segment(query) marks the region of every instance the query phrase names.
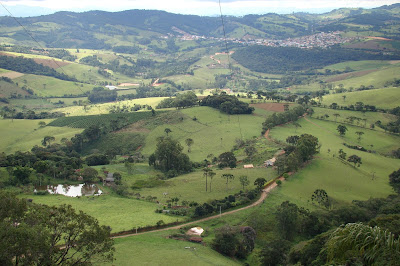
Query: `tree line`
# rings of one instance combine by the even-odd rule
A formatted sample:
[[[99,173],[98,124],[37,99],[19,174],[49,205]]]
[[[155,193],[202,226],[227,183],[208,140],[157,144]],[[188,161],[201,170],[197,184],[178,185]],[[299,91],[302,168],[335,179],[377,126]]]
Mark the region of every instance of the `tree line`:
[[[0,55],[0,68],[2,68],[18,72],[30,74],[41,75],[48,76],[63,80],[70,81],[77,81],[76,79],[67,75],[63,73],[60,73],[53,69],[42,64],[37,64],[34,60],[29,58],[19,57],[4,56]]]
[[[236,97],[235,96],[227,95],[223,93],[219,94],[221,95],[216,95],[210,96],[210,95],[206,97],[200,101],[200,106],[207,106],[212,107],[218,109],[223,112],[229,114],[249,114],[253,113],[254,109],[253,107],[249,107],[249,104],[241,101]]]

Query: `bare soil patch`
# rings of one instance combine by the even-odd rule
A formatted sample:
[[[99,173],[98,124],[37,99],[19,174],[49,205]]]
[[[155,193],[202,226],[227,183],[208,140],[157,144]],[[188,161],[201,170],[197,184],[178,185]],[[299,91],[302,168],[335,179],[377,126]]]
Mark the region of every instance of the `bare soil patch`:
[[[8,77],[6,78],[14,79],[20,77],[24,75],[23,73],[15,72],[7,72],[5,73],[0,73],[0,76],[3,77]]]
[[[45,66],[47,66],[51,68],[56,69],[60,67],[61,67],[71,64],[68,62],[60,61],[56,61],[48,59],[41,59],[37,58],[33,60],[39,64],[41,64]]]
[[[139,121],[137,122],[132,124],[127,127],[120,130],[115,133],[122,133],[120,132],[126,133],[124,132],[137,133],[149,133],[150,131],[150,130],[144,127],[145,123],[144,121]]]
[[[258,103],[256,104],[250,104],[251,107],[256,107],[264,110],[278,112],[284,112],[284,107],[285,103]],[[293,104],[288,104],[291,105]]]
[[[343,80],[350,78],[356,77],[360,77],[368,74],[374,72],[378,71],[377,69],[373,69],[371,70],[367,70],[355,72],[340,74],[334,77],[327,79],[326,82],[335,82]]]

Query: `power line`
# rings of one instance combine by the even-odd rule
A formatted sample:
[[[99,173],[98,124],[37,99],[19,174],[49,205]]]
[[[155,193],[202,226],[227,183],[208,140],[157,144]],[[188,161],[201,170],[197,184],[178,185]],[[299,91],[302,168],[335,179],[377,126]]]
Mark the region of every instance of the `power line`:
[[[226,52],[228,57],[228,66],[232,75],[233,72],[231,66],[230,57],[230,53],[228,47],[226,36],[225,25],[223,17],[222,9],[221,4],[221,0],[219,0],[219,5],[221,21],[223,30],[224,39]]]

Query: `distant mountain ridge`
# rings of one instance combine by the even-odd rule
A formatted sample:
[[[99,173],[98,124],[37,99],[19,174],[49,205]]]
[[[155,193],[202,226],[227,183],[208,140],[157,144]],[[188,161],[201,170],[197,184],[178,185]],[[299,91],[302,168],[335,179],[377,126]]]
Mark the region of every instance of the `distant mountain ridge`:
[[[48,15],[18,19],[32,34],[36,39],[49,47],[68,48],[86,48],[101,49],[115,46],[112,40],[117,36],[138,40],[150,36],[157,37],[168,36],[180,36],[176,29],[191,35],[219,38],[223,37],[223,31],[220,17],[205,17],[194,15],[183,15],[154,10],[128,10],[119,12],[93,11],[79,13],[63,11]],[[400,4],[371,9],[352,9],[346,8],[334,10],[328,13],[320,14],[297,13],[284,15],[271,13],[263,15],[248,15],[241,17],[224,16],[225,24],[225,31],[228,38],[260,38],[281,39],[306,35],[321,31],[349,31],[364,32],[368,30],[379,36],[395,39],[400,39],[397,25],[400,24]],[[30,38],[12,17],[0,17],[0,37],[5,42],[19,44],[32,41]]]

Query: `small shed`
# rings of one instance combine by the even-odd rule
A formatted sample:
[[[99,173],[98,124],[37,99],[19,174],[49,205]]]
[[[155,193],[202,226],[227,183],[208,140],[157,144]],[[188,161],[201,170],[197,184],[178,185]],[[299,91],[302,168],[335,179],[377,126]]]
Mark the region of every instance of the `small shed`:
[[[245,170],[246,169],[249,169],[254,168],[254,165],[252,164],[246,164],[248,165],[244,165]]]
[[[110,85],[109,85],[105,86],[105,87],[110,90],[114,90],[118,89],[118,87]]]

